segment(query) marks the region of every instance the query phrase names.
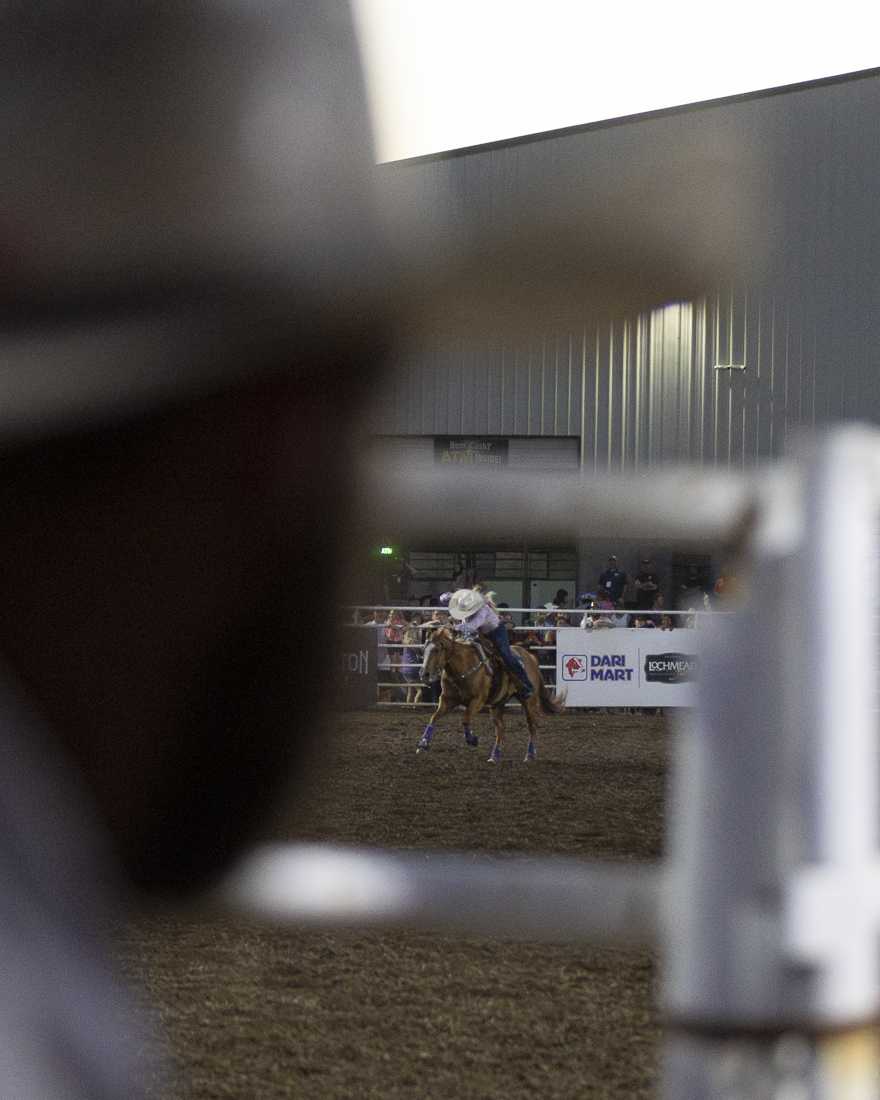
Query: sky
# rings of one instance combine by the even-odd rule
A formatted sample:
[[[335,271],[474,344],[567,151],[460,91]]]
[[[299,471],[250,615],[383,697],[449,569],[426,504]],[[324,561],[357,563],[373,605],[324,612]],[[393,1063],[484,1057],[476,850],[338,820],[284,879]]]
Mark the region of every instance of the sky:
[[[792,0],[742,0],[723,9],[692,0],[601,4],[570,0],[352,0],[367,77],[378,161],[397,160],[670,107],[853,72],[880,66],[880,19],[872,2],[839,0],[832,6]]]

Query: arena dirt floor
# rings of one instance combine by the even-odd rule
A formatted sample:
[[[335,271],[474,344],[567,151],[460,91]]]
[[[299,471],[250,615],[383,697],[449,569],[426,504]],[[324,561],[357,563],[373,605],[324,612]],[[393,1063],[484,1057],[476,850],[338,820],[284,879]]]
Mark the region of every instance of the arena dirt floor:
[[[242,921],[164,916],[126,928],[118,941],[121,966],[143,991],[156,1030],[170,1052],[165,1070],[144,1070],[153,1100],[274,1100],[282,1098],[506,1098],[636,1098],[652,1096],[658,1073],[658,1021],[654,1005],[655,961],[645,953],[443,937],[418,931],[370,933],[281,930]],[[653,859],[663,851],[662,808],[670,733],[664,716],[579,712],[544,720],[536,764],[524,764],[525,723],[511,714],[506,757],[497,767],[487,764],[490,718],[480,717],[478,750],[464,747],[458,721],[439,730],[430,754],[414,753],[425,711],[387,710],[339,716],[328,724],[311,784],[298,803],[291,837],[393,847],[463,850],[480,854],[549,853],[617,860]]]

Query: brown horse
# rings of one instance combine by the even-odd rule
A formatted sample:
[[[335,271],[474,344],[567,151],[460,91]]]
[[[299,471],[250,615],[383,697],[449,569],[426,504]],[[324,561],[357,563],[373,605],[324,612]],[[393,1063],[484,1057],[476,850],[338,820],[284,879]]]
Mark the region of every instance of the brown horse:
[[[465,708],[463,728],[466,743],[472,747],[478,745],[478,739],[472,730],[473,717],[485,706],[491,708],[495,732],[495,742],[489,758],[490,764],[500,760],[504,733],[503,715],[507,701],[521,690],[521,683],[502,663],[490,643],[483,639],[476,642],[457,638],[449,627],[439,627],[432,630],[426,638],[420,675],[423,681],[430,682],[440,677],[442,688],[439,703],[423,733],[417,751],[430,749],[436,722],[459,704]],[[541,713],[549,715],[560,714],[564,708],[563,698],[551,694],[542,680],[536,658],[527,650],[515,645],[514,649],[524,666],[535,694],[522,704],[529,730],[529,739],[525,761],[536,760],[536,720]]]

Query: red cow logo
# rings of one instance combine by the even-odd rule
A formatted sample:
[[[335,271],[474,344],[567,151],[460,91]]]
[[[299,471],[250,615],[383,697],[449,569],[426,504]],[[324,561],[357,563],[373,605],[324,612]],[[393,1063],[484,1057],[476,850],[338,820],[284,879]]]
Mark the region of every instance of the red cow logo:
[[[585,655],[565,655],[562,660],[563,679],[568,680],[586,680],[587,676],[587,660]]]

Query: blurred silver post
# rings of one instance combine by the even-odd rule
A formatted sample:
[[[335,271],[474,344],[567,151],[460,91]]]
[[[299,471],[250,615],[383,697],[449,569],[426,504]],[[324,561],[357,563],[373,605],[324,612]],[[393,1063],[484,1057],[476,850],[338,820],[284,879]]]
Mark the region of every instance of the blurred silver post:
[[[878,776],[876,713],[877,643],[876,639],[877,503],[880,467],[880,436],[857,426],[833,431],[801,456],[801,537],[786,551],[756,546],[751,603],[737,616],[717,620],[705,657],[697,710],[680,740],[671,813],[671,863],[665,935],[664,1009],[674,1026],[667,1047],[663,1093],[667,1098],[777,1100],[872,1100],[880,1095],[876,1036],[870,1026],[880,1010],[880,865],[877,858]],[[836,593],[845,570],[869,591],[864,613],[854,617]],[[816,602],[828,611],[816,617]]]

